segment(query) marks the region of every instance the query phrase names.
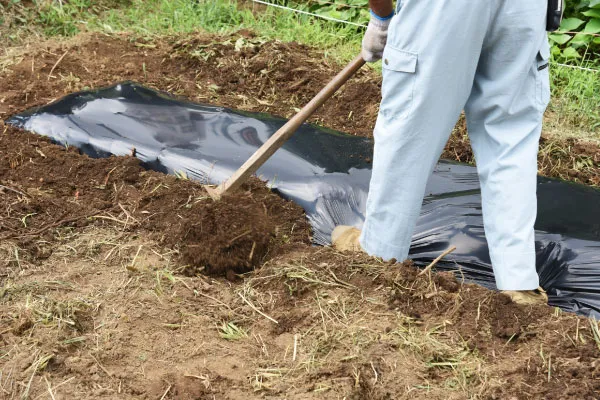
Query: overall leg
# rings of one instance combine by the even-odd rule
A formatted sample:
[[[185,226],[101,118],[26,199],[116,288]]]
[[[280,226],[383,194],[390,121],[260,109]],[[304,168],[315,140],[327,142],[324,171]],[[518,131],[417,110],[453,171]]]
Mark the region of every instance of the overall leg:
[[[536,191],[537,177],[537,154],[543,114],[549,99],[548,64],[549,49],[545,31],[546,0],[512,1],[496,1],[498,5],[498,10],[485,40],[471,95],[465,108],[469,133],[476,160],[481,186],[484,224],[497,286],[501,290],[532,290],[540,286],[535,264],[534,229],[537,207]]]
[[[448,0],[404,0],[389,27],[389,34],[382,61],[383,74],[382,101],[374,133],[375,143],[372,175],[367,203],[366,218],[360,240],[361,247],[371,255],[401,261],[407,258],[412,235],[419,215],[427,181],[470,94],[482,46],[492,15],[490,1]]]

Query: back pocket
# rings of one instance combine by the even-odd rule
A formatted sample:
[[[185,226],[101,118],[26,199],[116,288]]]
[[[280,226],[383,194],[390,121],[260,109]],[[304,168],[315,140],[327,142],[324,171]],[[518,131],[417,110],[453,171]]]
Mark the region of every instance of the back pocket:
[[[536,58],[536,99],[539,109],[543,112],[547,106],[550,100],[549,66],[550,51],[548,43],[544,42]]]
[[[418,58],[417,53],[410,52],[397,49],[388,45],[384,49],[382,61],[382,73],[383,77],[382,88],[382,100],[380,108],[380,112],[386,119],[391,120],[407,118],[410,113],[412,106],[416,77]]]

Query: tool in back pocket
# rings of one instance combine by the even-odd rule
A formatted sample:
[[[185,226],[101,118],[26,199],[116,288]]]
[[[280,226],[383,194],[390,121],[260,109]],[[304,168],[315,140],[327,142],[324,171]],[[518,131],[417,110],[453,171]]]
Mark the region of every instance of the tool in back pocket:
[[[546,31],[550,32],[555,31],[559,28],[563,17],[565,2],[564,0],[548,0],[547,18]]]

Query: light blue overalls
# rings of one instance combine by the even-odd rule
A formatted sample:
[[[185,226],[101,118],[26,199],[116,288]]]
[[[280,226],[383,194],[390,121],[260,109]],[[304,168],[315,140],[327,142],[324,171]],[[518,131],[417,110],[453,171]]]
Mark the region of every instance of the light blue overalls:
[[[426,183],[462,110],[466,113],[468,130],[480,178],[485,231],[498,290],[532,290],[538,287],[539,281],[535,266],[534,225],[537,209],[536,192],[537,154],[543,114],[550,98],[548,65],[549,47],[545,31],[547,0],[403,0],[391,22],[382,61],[383,72],[382,101],[374,132],[375,144],[372,176],[367,204],[366,217],[360,240],[362,246],[369,254],[388,259],[405,260],[425,192]]]

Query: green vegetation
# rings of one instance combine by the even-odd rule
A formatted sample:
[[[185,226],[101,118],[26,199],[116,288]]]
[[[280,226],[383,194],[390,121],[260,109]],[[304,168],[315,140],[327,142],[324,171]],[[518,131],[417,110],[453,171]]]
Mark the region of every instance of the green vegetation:
[[[553,49],[553,55],[559,59],[574,60],[580,59],[589,60],[599,65],[600,53],[600,0],[581,0],[576,2],[568,2],[565,12],[565,17],[559,30],[549,35],[550,42],[554,44]]]
[[[553,98],[548,110],[555,113],[560,122],[559,126],[568,126],[578,130],[600,131],[600,72],[595,72],[558,66],[556,66],[551,70]],[[587,136],[598,139],[598,135]]]
[[[581,0],[577,1],[568,1],[563,22],[559,30],[549,35],[552,46],[552,53],[557,60],[566,61],[578,61],[585,60],[597,63],[600,58],[600,0]],[[368,0],[308,0],[304,1],[294,0],[270,0],[270,2],[281,4],[304,10],[327,17],[345,20],[364,24],[369,20],[368,7]]]
[[[31,3],[20,0],[10,0],[0,3],[0,29],[3,25],[8,31],[7,37],[14,42],[19,40],[23,34],[40,33],[50,36],[59,35],[68,36],[76,34],[87,24],[87,20],[103,11],[108,10],[108,5],[104,5],[104,1],[80,0],[61,1],[47,0],[35,0]]]
[[[250,29],[265,38],[286,41],[297,41],[333,51],[336,57],[349,58],[358,51],[360,40],[355,27],[318,20],[312,17],[272,8],[263,9],[253,13],[252,3],[238,3],[226,0],[192,2],[185,0],[155,0],[153,1],[136,1],[135,6],[120,10],[111,10],[103,15],[101,21],[96,21],[96,26],[110,30],[132,30],[140,34],[156,34],[192,32],[201,29],[209,32],[226,33],[243,29]]]
[[[193,32],[200,30],[217,33],[227,33],[245,29],[250,29],[266,39],[307,43],[326,50],[329,56],[342,60],[352,58],[360,47],[360,36],[356,27],[333,23],[308,16],[295,14],[288,11],[271,8],[254,10],[252,3],[227,0],[208,0],[192,1],[188,0],[108,1],[74,0],[69,1],[47,0],[36,0],[37,7],[27,7],[19,0],[10,0],[7,5],[0,5],[0,14],[3,6],[8,16],[1,24],[12,28],[9,37],[15,43],[19,42],[24,31],[29,34],[36,33],[51,36],[57,35],[70,36],[84,30],[111,32],[126,31],[143,36]]]
[[[270,0],[274,3],[285,4],[291,7],[305,10],[317,14],[332,18],[366,24],[370,17],[368,10],[368,0],[324,0],[292,1]]]
[[[325,56],[339,62],[349,61],[359,51],[363,28],[325,20],[272,7],[267,7],[247,1],[221,0],[100,0],[34,0],[34,7],[19,0],[10,0],[0,3],[0,36],[4,37],[3,30],[12,44],[17,45],[25,38],[33,34],[43,36],[70,36],[82,31],[100,31],[109,33],[127,31],[142,37],[170,34],[182,34],[200,30],[216,33],[228,33],[248,28],[264,39],[301,42],[323,49]],[[549,109],[552,127],[557,131],[569,131],[578,134],[583,131],[599,132],[600,72],[588,71],[554,65],[552,72],[553,100]],[[549,35],[555,46],[553,50],[554,60],[600,71],[600,59],[592,57],[600,46],[594,47],[600,37],[571,34],[557,33]],[[366,17],[366,0],[312,0],[293,3],[282,0],[272,0],[335,18],[364,22]],[[563,28],[578,29],[588,33],[600,31],[600,0],[585,0],[569,7],[569,14]],[[571,51],[566,48],[572,48],[581,57],[569,56]],[[597,138],[597,133],[584,135]]]

